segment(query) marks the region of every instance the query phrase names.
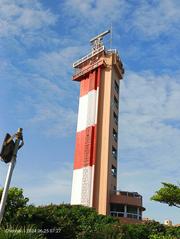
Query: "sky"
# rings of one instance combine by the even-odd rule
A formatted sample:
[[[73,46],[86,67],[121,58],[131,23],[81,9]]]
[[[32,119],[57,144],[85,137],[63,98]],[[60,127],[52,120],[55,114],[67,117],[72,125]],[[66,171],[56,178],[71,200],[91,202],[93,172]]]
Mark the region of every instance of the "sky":
[[[58,0],[0,0],[0,139],[2,143],[6,132],[13,134],[19,127],[23,128],[25,144],[18,154],[17,162],[10,185],[23,188],[25,197],[29,197],[31,203],[38,205],[53,203],[69,203],[70,199],[75,142],[79,93],[79,84],[72,81],[73,70],[72,63],[90,52],[89,40],[112,26],[113,30],[112,47],[118,50],[125,69],[125,74],[120,87],[119,138],[118,169],[118,187],[122,190],[139,192],[143,197],[143,203],[146,210],[143,216],[162,222],[166,219],[171,219],[174,223],[180,223],[180,214],[178,209],[156,202],[151,201],[150,197],[161,187],[161,182],[168,182],[177,184],[180,180],[180,112],[179,108],[180,100],[180,44],[180,0],[95,0]],[[0,161],[0,186],[3,187],[7,170],[7,165]],[[106,38],[106,49],[110,47],[108,36]]]

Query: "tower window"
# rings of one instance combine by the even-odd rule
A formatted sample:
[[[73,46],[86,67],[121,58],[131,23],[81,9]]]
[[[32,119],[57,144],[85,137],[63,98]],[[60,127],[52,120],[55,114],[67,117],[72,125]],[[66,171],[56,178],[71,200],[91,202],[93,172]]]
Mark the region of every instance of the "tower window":
[[[116,142],[117,142],[118,138],[118,135],[115,129],[113,129],[113,137]]]
[[[119,94],[119,86],[117,82],[116,81],[115,79],[115,86],[114,86],[117,93]]]
[[[117,160],[117,150],[113,145],[112,147],[112,154],[115,160]]]
[[[113,113],[115,124],[118,125],[118,116],[115,112]]]
[[[116,177],[117,175],[117,171],[116,167],[112,165],[111,172],[112,176]]]
[[[117,109],[118,109],[118,107],[119,103],[117,98],[116,97],[115,95],[114,98],[114,104]]]

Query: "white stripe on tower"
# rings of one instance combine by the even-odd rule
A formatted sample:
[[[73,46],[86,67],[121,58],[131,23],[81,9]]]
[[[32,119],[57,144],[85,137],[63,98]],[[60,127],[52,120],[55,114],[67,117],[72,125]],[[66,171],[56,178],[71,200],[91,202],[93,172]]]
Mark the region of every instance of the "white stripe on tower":
[[[77,127],[77,132],[79,132],[86,129],[87,128],[96,124],[97,117],[96,114],[97,111],[96,110],[98,97],[97,90],[91,90],[85,95],[80,97],[79,102],[78,120]]]
[[[85,82],[80,82],[82,83],[81,88],[81,95],[79,101],[78,120],[77,124],[76,143],[75,155],[73,177],[72,189],[71,200],[71,204],[81,204],[87,206],[92,206],[94,177],[94,172],[96,153],[96,128],[97,122],[98,102],[99,90],[100,72],[100,68],[92,73],[90,73],[88,78],[84,79]]]

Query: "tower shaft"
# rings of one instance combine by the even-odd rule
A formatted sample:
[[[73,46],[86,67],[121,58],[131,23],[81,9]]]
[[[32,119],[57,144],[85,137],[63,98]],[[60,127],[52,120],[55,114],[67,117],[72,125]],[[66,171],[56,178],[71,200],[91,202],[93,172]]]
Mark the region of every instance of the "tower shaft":
[[[119,80],[122,79],[123,71],[122,64],[116,51],[105,51],[104,48],[102,50],[93,55],[81,62],[75,67],[77,72],[73,77],[73,80],[80,82],[80,92],[76,140],[74,165],[72,191],[71,200],[71,204],[80,204],[96,208],[99,214],[109,214],[110,200],[110,196],[114,189],[116,191],[117,178],[117,151],[118,129],[118,113],[119,91]]]

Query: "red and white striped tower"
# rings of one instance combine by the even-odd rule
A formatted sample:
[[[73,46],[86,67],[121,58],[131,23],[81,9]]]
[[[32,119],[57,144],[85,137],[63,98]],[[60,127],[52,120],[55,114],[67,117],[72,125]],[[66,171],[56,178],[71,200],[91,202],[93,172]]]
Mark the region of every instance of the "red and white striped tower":
[[[118,53],[116,49],[106,50],[102,41],[103,37],[111,31],[106,31],[91,40],[92,46],[92,50],[90,53],[73,64],[75,72],[72,80],[80,82],[80,90],[79,107],[77,127],[75,153],[73,176],[71,200],[71,204],[82,205],[94,207],[99,214],[110,215],[123,218],[126,223],[137,223],[141,221],[142,217],[142,211],[146,209],[142,205],[142,196],[135,192],[124,192],[117,190],[117,178],[118,126],[119,96],[120,80],[122,79],[124,71],[123,66]]]
[[[103,36],[104,36],[111,31],[106,31],[91,40],[92,46],[92,50],[90,53],[73,64],[75,70],[75,74],[72,80],[80,82],[80,92],[78,118],[77,127],[74,165],[73,176],[71,200],[71,204],[79,204],[96,208],[97,211],[102,214],[108,214],[110,209],[110,195],[116,186],[117,182],[116,177],[117,157],[118,113],[119,79],[122,79],[123,69],[120,59],[116,50],[106,50],[102,42]]]
[[[103,62],[100,58],[100,56],[104,50],[104,46],[102,44],[102,36],[110,32],[106,30],[99,38],[99,36],[91,40],[93,47],[91,53],[73,64],[74,68],[78,68],[79,73],[75,75],[73,79],[80,82],[80,93],[79,104],[78,117],[76,139],[75,156],[74,163],[73,180],[72,187],[71,204],[80,204],[92,207],[93,205],[94,178],[96,160],[97,130],[98,102],[99,100],[99,90],[101,74],[101,67],[103,66]]]
[[[94,170],[96,159],[96,144],[97,122],[98,103],[99,93],[99,88],[101,68],[99,65],[99,67],[87,73],[80,81],[80,90],[79,107],[76,138],[75,156],[74,165],[73,178],[72,193],[71,204],[80,204],[88,206],[92,206],[93,191],[94,177]]]

